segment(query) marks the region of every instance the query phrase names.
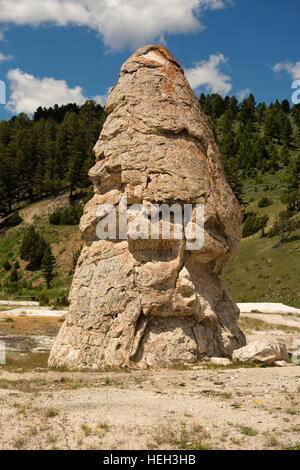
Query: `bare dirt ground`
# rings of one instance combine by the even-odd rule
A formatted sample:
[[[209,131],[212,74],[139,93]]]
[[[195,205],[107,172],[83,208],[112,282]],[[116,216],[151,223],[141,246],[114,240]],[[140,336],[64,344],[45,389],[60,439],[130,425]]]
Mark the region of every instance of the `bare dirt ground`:
[[[186,449],[210,448],[215,449],[278,449],[299,446],[300,419],[299,414],[300,366],[282,368],[271,368],[180,370],[87,373],[81,372],[29,372],[22,374],[4,372],[0,377],[0,395],[2,404],[0,414],[0,449],[24,448],[29,449]]]
[[[8,323],[4,316],[0,322],[0,339],[11,338],[6,365],[0,368],[0,449],[214,449],[271,449],[300,448],[299,398],[300,394],[300,366],[291,365],[286,367],[266,368],[253,365],[246,368],[237,364],[227,367],[222,367],[206,364],[179,369],[139,371],[73,372],[47,369],[48,345],[39,349],[36,344],[41,336],[53,339],[61,325],[61,319],[19,317]],[[292,322],[300,320],[293,316],[290,324],[272,321],[273,315],[242,314],[240,323],[250,341],[264,334],[283,339],[289,347],[300,335],[300,329]],[[20,350],[12,338],[30,339],[33,343],[27,343],[28,350]]]

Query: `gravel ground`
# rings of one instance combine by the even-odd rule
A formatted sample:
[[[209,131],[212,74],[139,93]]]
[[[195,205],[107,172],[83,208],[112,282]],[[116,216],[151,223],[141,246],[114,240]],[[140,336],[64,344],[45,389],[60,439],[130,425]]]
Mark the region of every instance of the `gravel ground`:
[[[0,376],[0,397],[1,401],[0,422],[0,449],[156,449],[204,448],[221,449],[279,449],[300,445],[299,395],[300,389],[300,366],[292,366],[283,368],[250,368],[230,369],[222,368],[210,369],[116,372],[29,372],[21,374],[3,372]]]
[[[214,449],[269,449],[300,448],[300,421],[299,416],[300,366],[292,365],[280,368],[247,367],[220,367],[207,364],[175,370],[80,372],[55,371],[47,369],[47,359],[52,342],[62,323],[59,317],[15,317],[8,323],[4,314],[0,320],[0,339],[4,337],[12,349],[13,361],[0,369],[0,449]],[[241,315],[240,321],[249,342],[267,335],[284,341],[288,347],[299,337],[299,316],[247,313]],[[25,354],[26,347],[33,348]],[[41,349],[45,352],[34,352]]]

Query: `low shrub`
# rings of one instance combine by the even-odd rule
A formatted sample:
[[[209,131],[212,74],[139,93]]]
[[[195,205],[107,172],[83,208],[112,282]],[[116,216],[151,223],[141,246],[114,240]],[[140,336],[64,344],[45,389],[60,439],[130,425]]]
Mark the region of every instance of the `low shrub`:
[[[259,208],[264,208],[269,206],[273,204],[273,201],[267,197],[262,197],[259,202],[258,205]]]
[[[80,205],[69,208],[67,208],[63,210],[57,210],[49,216],[49,223],[53,225],[75,225],[79,224],[80,218],[82,217],[83,213],[83,206],[81,203]]]
[[[246,220],[244,224],[242,234],[243,238],[246,238],[251,236],[258,232],[259,230],[263,230],[265,228],[269,218],[266,216],[258,217],[254,215],[255,216],[249,216]]]

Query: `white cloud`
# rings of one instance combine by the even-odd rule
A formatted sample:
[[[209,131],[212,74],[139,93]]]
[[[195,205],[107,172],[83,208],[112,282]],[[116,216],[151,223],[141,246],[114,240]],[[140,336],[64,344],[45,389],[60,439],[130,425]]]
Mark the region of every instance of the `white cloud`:
[[[288,73],[294,80],[299,79],[300,79],[300,61],[294,63],[287,61],[285,62],[280,62],[271,67],[274,72],[277,73],[284,71]]]
[[[8,56],[4,55],[0,50],[0,63],[6,61],[12,60],[13,58],[13,56],[11,55],[6,55]]]
[[[79,85],[74,88],[69,88],[65,80],[58,80],[46,77],[42,78],[37,78],[30,74],[24,72],[19,69],[13,69],[8,71],[7,78],[10,84],[11,92],[10,99],[6,105],[6,109],[13,113],[17,114],[22,112],[32,114],[39,106],[46,107],[50,107],[56,104],[61,105],[75,102],[79,105],[84,104],[86,100],[91,99],[104,106],[112,87],[108,88],[105,94],[92,97],[91,98],[84,96],[82,88]]]
[[[0,63],[6,61],[12,60],[14,58],[13,56],[9,54],[10,55],[4,55],[0,50]],[[4,32],[0,30],[0,41],[4,41]]]
[[[38,25],[49,22],[58,26],[64,26],[71,23],[80,26],[86,26],[100,33],[105,44],[112,48],[121,49],[127,46],[137,47],[153,41],[159,38],[164,41],[164,34],[183,33],[191,33],[203,28],[200,18],[203,11],[208,9],[213,10],[224,8],[228,5],[232,5],[232,0],[155,0],[149,1],[139,0],[13,0],[0,0],[0,22],[21,25],[27,24],[32,25]]]
[[[25,73],[18,69],[13,69],[8,72],[7,77],[10,83],[11,93],[10,98],[6,106],[9,111],[17,114],[22,112],[32,114],[39,106],[48,107],[52,106],[56,104],[60,105],[75,102],[82,105],[87,99],[83,94],[82,89],[79,85],[74,88],[69,88],[66,81],[46,77],[41,79],[37,78],[30,74]]]
[[[193,68],[187,69],[185,70],[185,74],[191,86],[195,90],[204,86],[207,91],[213,93],[218,93],[222,95],[226,95],[232,90],[231,77],[224,74],[220,69],[221,66],[227,63],[228,59],[226,59],[222,53],[217,55],[210,55],[209,60],[197,62]]]
[[[239,101],[243,101],[244,99],[250,95],[251,91],[248,87],[247,89],[242,90],[237,93],[236,96]]]

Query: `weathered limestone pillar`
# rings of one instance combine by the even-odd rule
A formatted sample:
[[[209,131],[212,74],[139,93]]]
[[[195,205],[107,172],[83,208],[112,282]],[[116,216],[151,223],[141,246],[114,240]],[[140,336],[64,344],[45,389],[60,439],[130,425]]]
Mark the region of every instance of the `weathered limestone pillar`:
[[[194,362],[204,356],[231,357],[233,350],[245,346],[245,338],[237,324],[239,310],[218,277],[224,264],[238,245],[242,219],[239,204],[226,180],[219,152],[207,121],[179,63],[164,47],[150,45],[140,49],[123,64],[118,82],[111,92],[106,105],[107,119],[95,148],[96,163],[89,173],[95,188],[95,196],[86,206],[80,226],[85,242],[75,273],[70,294],[70,308],[65,322],[54,344],[49,361],[49,366],[67,366],[71,368],[132,367],[166,366],[182,362]],[[204,204],[204,247],[197,250],[189,250],[186,235],[182,239],[132,240],[129,236],[124,240],[98,240],[95,227],[101,218],[95,214],[100,204],[110,204],[117,207],[120,199],[125,196],[129,207],[129,221],[135,218],[136,210],[132,205],[141,203],[152,209],[157,204],[179,203],[184,210],[185,204],[191,204],[194,212],[197,204]],[[160,225],[175,227],[177,220],[160,220]]]

